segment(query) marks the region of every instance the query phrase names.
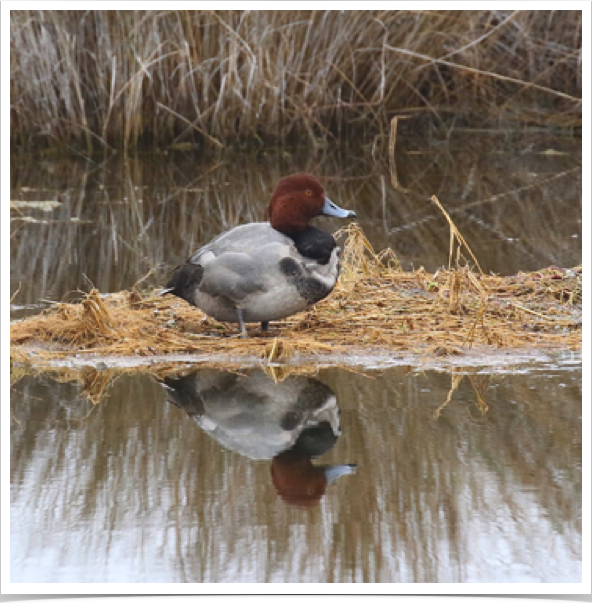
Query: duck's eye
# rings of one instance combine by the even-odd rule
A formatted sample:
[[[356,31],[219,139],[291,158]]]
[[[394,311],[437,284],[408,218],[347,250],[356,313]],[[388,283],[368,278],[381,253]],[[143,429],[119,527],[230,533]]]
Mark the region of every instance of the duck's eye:
[[[313,193],[312,192],[310,189],[307,189],[305,192],[306,196],[311,197]]]

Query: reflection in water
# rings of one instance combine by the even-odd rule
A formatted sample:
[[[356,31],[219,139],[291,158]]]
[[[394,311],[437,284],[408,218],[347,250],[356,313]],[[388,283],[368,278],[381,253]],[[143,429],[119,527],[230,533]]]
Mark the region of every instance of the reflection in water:
[[[333,447],[340,433],[337,398],[331,389],[316,379],[299,376],[291,376],[278,383],[260,369],[247,375],[213,370],[200,370],[178,378],[165,378],[163,383],[172,396],[172,402],[181,408],[211,436],[227,448],[252,459],[272,459],[271,474],[276,491],[287,502],[301,506],[310,506],[319,502],[329,482],[340,476],[354,471],[355,465],[314,466],[311,459],[325,453]]]
[[[165,401],[173,396],[149,375],[120,375],[99,403],[93,404],[83,395],[82,386],[29,375],[14,384],[11,394],[11,580],[22,582],[571,582],[581,580],[582,506],[581,358],[575,357],[570,365],[530,366],[523,371],[458,380],[452,374],[398,368],[363,374],[324,368],[315,377],[339,399],[339,420],[344,436],[333,439],[333,428],[325,430],[322,459],[311,461],[314,466],[357,462],[357,473],[332,482],[318,504],[306,509],[283,501],[270,476],[274,464],[300,468],[310,462],[262,445],[249,444],[268,459],[256,461],[227,449],[187,417],[187,412],[202,412],[195,402],[182,409]],[[323,403],[284,423],[296,429],[279,438],[277,425],[290,411],[291,392],[279,400],[271,439],[293,448],[301,433],[299,425],[323,411]],[[226,424],[241,416],[231,399]],[[223,404],[217,408],[217,424],[225,426]]]

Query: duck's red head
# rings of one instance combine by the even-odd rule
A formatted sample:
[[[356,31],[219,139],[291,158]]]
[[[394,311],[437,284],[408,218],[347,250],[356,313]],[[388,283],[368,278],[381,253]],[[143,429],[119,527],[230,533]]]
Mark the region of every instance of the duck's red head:
[[[323,187],[315,177],[306,173],[297,173],[281,179],[274,191],[269,205],[268,214],[271,226],[282,233],[290,235],[303,231],[308,225],[311,219],[319,215],[324,215],[342,217],[356,217],[355,212],[343,210],[330,201],[325,195]]]

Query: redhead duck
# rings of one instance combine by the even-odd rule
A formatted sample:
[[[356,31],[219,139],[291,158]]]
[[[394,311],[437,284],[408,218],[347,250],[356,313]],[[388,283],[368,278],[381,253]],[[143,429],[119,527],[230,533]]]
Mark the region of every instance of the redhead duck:
[[[283,178],[275,188],[268,209],[269,222],[257,222],[238,226],[220,235],[196,252],[183,264],[177,267],[162,293],[171,293],[185,300],[219,321],[238,323],[242,336],[246,336],[245,322],[261,322],[262,330],[268,330],[269,321],[287,317],[310,307],[328,295],[336,285],[339,269],[339,249],[332,235],[308,224],[311,219],[320,215],[348,218],[356,218],[355,212],[340,208],[327,197],[321,184],[310,174],[298,173]]]

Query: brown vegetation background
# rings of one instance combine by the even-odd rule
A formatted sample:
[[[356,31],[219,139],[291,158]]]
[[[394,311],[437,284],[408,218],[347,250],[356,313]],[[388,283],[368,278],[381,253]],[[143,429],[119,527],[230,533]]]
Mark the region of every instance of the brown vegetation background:
[[[12,11],[11,17],[11,142],[14,147],[54,148],[66,145],[85,148],[159,146],[194,144],[223,147],[246,143],[286,144],[296,141],[315,145],[332,138],[371,137],[388,133],[393,117],[406,117],[403,127],[464,125],[473,128],[525,125],[577,128],[581,126],[582,11],[72,11]]]

